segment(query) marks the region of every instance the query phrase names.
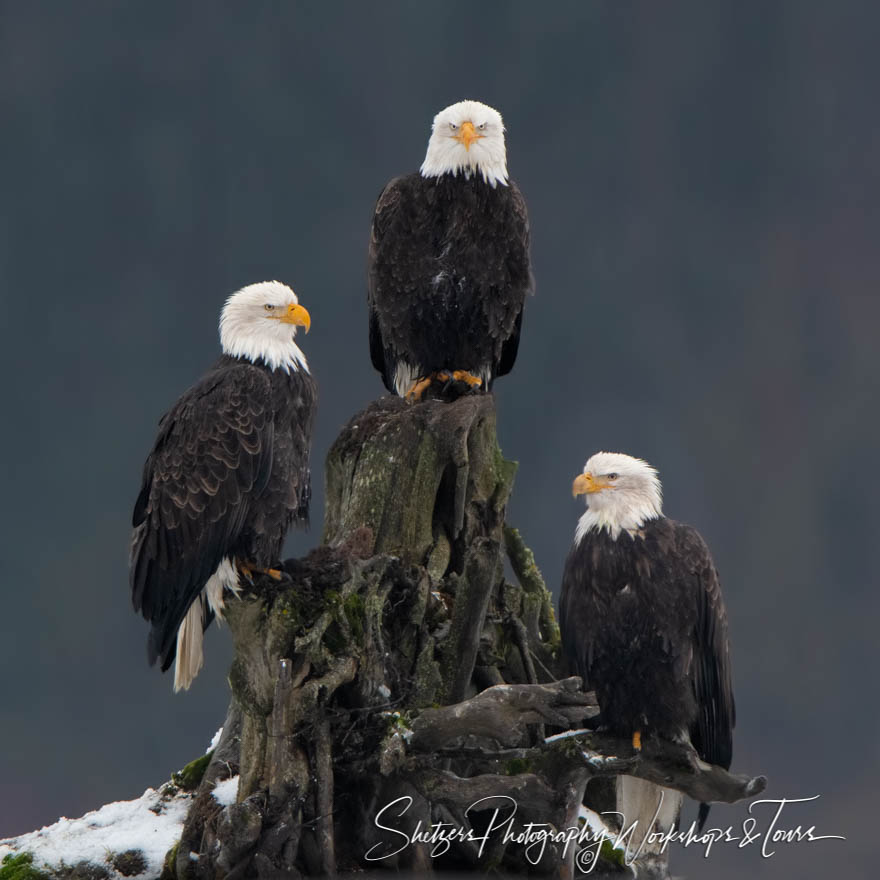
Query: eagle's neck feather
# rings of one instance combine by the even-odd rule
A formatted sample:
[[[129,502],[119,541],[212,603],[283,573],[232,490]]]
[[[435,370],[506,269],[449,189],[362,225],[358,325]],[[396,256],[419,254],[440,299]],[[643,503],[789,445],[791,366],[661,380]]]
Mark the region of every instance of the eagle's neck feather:
[[[575,546],[579,544],[589,532],[606,530],[615,541],[624,530],[633,538],[642,538],[641,530],[648,521],[661,517],[662,513],[654,504],[625,509],[624,511],[610,509],[598,510],[588,508],[578,521],[575,536]]]
[[[500,183],[504,186],[508,186],[508,180],[506,168],[488,168],[459,165],[437,169],[423,164],[420,170],[421,177],[432,178],[439,177],[445,174],[456,178],[460,172],[466,181],[473,176],[481,176],[487,184],[494,188]]]
[[[456,177],[460,172],[466,180],[473,176],[481,176],[485,182],[494,188],[500,183],[504,186],[508,185],[508,175],[506,163],[506,152],[502,143],[491,150],[480,151],[483,155],[477,156],[477,150],[465,153],[456,142],[445,137],[441,142],[430,141],[425,159],[420,168],[420,175],[425,178],[434,178],[446,175]]]
[[[253,363],[264,362],[272,371],[281,370],[287,373],[300,371],[310,373],[306,357],[292,338],[269,338],[252,333],[231,333],[221,341],[224,353],[233,357],[243,358]]]

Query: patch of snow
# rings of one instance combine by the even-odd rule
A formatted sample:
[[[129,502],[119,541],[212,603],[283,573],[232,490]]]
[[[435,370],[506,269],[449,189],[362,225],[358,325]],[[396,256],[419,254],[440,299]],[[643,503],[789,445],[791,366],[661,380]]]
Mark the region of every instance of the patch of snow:
[[[614,842],[618,836],[616,832],[606,824],[599,814],[582,804],[579,809],[579,818],[584,820],[586,826],[597,836],[604,831],[609,841],[618,848],[623,848]]]
[[[237,775],[217,783],[212,793],[215,800],[222,806],[227,806],[236,802],[238,793],[239,781],[240,777]]]
[[[550,743],[567,738],[583,734],[592,733],[592,731],[588,729],[579,729],[575,730],[571,730],[558,734],[550,736],[545,738],[545,743]]]
[[[223,726],[215,733],[207,750],[206,749],[206,753],[216,749],[221,737],[223,730]]]
[[[63,862],[68,866],[83,861],[105,866],[113,880],[121,877],[106,861],[109,854],[116,854],[135,849],[141,852],[148,867],[138,878],[155,878],[160,874],[166,853],[179,839],[193,795],[183,792],[172,796],[162,790],[147,789],[139,799],[108,804],[77,819],[62,818],[52,825],[18,837],[0,840],[0,861],[4,856],[27,852],[32,854],[36,868],[56,868]]]

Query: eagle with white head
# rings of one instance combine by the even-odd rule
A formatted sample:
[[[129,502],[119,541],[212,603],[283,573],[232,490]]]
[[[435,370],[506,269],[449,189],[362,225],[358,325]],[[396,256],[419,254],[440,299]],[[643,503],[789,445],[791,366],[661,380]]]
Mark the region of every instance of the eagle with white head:
[[[578,522],[573,545],[565,563],[560,600],[560,626],[564,650],[587,688],[596,691],[603,727],[616,735],[630,737],[638,749],[644,735],[691,743],[703,761],[730,768],[735,709],[732,689],[727,620],[718,575],[706,543],[693,527],[666,518],[662,512],[662,491],[657,471],[645,461],[620,453],[599,452],[591,457],[573,483],[573,495],[586,495],[587,509]],[[638,820],[638,841],[654,830],[668,831],[676,821],[682,797],[678,793],[629,776],[619,776],[617,808],[627,827]],[[708,813],[708,805],[700,804],[699,823],[701,829]]]
[[[434,118],[426,156],[420,170],[421,175],[426,178],[440,177],[445,174],[462,175],[467,178],[477,174],[493,188],[499,183],[507,186],[508,180],[503,119],[498,111],[478,101],[465,100],[441,110]]]
[[[285,535],[291,523],[307,521],[310,492],[309,454],[317,393],[305,356],[294,340],[299,326],[309,330],[311,317],[290,288],[276,280],[249,285],[228,297],[220,318],[221,357],[200,381],[186,391],[160,421],[158,435],[144,467],[141,489],[134,507],[130,567],[130,582],[134,607],[151,623],[147,654],[151,666],[159,658],[163,672],[176,660],[174,690],[188,689],[203,664],[203,633],[216,615],[222,616],[225,589],[235,593],[258,572],[279,579],[278,563]]]
[[[534,288],[530,265],[528,217],[525,202],[516,184],[508,178],[503,119],[497,110],[477,101],[465,100],[443,109],[435,116],[426,155],[420,171],[393,179],[381,192],[375,210],[370,237],[368,275],[369,340],[372,361],[390,392],[418,400],[433,383],[488,391],[496,378],[511,371],[517,355],[525,298]]]

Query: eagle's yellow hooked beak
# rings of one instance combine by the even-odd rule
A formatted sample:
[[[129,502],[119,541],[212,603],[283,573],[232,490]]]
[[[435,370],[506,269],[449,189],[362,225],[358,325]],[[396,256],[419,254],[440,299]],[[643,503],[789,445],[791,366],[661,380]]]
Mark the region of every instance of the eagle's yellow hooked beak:
[[[298,304],[290,304],[287,308],[285,314],[280,317],[280,321],[284,323],[300,326],[304,326],[307,334],[310,328],[310,316],[308,311],[302,306]]]
[[[477,133],[473,124],[471,121],[465,121],[460,127],[459,133],[455,138],[466,147],[468,151],[473,142],[485,136]]]
[[[583,494],[593,494],[611,486],[609,481],[600,477],[594,477],[592,473],[588,472],[577,475],[573,483],[572,490],[573,498]]]

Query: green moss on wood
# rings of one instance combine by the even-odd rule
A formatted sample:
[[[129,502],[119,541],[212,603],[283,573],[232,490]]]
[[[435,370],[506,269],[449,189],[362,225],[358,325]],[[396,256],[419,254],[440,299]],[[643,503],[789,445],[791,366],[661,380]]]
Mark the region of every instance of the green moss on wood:
[[[177,880],[176,862],[180,843],[178,842],[166,853],[161,874],[159,880]]]
[[[353,636],[358,644],[362,644],[364,636],[366,607],[363,599],[358,593],[352,593],[343,601],[343,609]]]
[[[422,708],[428,706],[435,705],[438,693],[442,685],[442,678],[439,665],[434,658],[433,642],[427,641],[419,654],[413,674],[413,687],[411,695],[411,704],[413,708]]]
[[[326,629],[323,636],[323,642],[330,654],[335,655],[341,654],[345,648],[349,646],[349,640],[337,621],[329,625]]]
[[[531,764],[528,760],[520,758],[515,758],[508,761],[504,767],[506,775],[513,776],[519,775],[525,773],[530,772],[532,768]]]
[[[504,526],[505,548],[512,567],[522,588],[528,595],[524,604],[525,617],[529,612],[530,605],[532,614],[537,618],[535,622],[542,635],[545,647],[552,655],[558,655],[561,643],[560,631],[555,616],[552,596],[547,588],[543,577],[535,561],[534,554],[524,541],[518,530],[509,526]]]
[[[505,546],[512,565],[524,589],[529,592],[541,594],[546,591],[546,586],[542,575],[536,563],[533,552],[525,543],[518,529],[505,525],[504,532]]]
[[[389,421],[374,431],[363,430],[364,426],[352,431],[352,442],[357,438],[361,444],[355,459],[348,458],[352,451],[347,443],[334,445],[327,458],[327,487],[328,503],[324,534],[324,541],[340,540],[357,528],[367,526],[372,530],[375,540],[374,552],[401,555],[410,561],[421,562],[432,541],[431,518],[437,487],[440,451],[430,431],[419,432],[410,421],[398,421],[389,413]]]
[[[493,423],[492,428],[492,438],[494,442],[494,468],[497,488],[496,493],[496,508],[500,510],[506,503],[513,489],[516,474],[518,470],[518,463],[505,459],[495,437],[495,427]]]
[[[302,618],[302,610],[298,601],[296,591],[292,590],[288,590],[277,598],[274,607],[275,612],[287,621],[292,627],[296,627]]]
[[[180,770],[172,774],[172,782],[180,788],[186,791],[195,791],[198,787],[207,769],[213,754],[213,749],[204,755],[192,761],[186,765]]]
[[[609,839],[604,839],[601,844],[600,851],[600,858],[605,861],[614,865],[622,869],[626,869],[625,856],[625,850],[615,847]]]

